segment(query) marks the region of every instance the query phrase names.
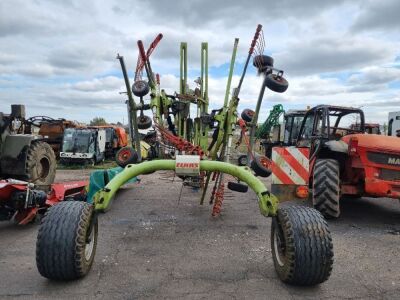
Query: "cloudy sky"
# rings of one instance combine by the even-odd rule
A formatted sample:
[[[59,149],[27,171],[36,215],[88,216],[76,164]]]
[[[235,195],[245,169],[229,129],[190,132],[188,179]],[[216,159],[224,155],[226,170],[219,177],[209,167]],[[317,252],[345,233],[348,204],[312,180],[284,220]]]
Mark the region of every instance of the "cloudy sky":
[[[195,87],[193,80],[199,76],[200,44],[204,41],[209,42],[210,76],[210,100],[214,109],[220,107],[223,99],[234,37],[240,38],[234,84],[238,81],[249,46],[257,24],[263,25],[266,44],[265,53],[274,57],[276,67],[283,69],[290,85],[285,95],[267,91],[264,98],[261,116],[264,120],[273,104],[282,103],[286,109],[299,108],[321,104],[349,105],[363,108],[369,122],[387,122],[388,111],[400,111],[400,0],[351,1],[295,0],[223,1],[211,0],[161,1],[150,0],[134,1],[25,0],[0,0],[0,95],[1,111],[8,113],[12,103],[26,104],[28,116],[45,115],[87,122],[97,115],[111,122],[126,121],[125,96],[118,93],[125,91],[118,60],[114,59],[118,53],[124,56],[132,77],[136,63],[137,53],[136,40],[142,39],[146,47],[160,31],[165,36],[152,56],[153,71],[161,74],[161,86],[171,93],[178,90],[179,60],[179,45],[182,40],[188,42],[190,86]],[[251,66],[242,90],[240,108],[254,108],[261,82]]]

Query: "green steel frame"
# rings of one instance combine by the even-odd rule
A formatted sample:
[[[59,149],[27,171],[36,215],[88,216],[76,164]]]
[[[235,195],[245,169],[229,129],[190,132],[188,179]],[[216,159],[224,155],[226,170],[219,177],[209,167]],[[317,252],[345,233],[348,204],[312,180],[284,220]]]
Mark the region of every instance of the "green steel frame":
[[[182,42],[180,46],[180,85],[179,90],[181,98],[172,99],[166,95],[165,91],[161,90],[153,75],[149,61],[146,61],[145,68],[150,85],[151,106],[154,121],[163,125],[163,120],[168,117],[168,111],[176,101],[183,110],[178,110],[174,120],[178,136],[187,138],[187,120],[191,103],[197,104],[197,117],[194,123],[194,133],[193,138],[190,142],[201,147],[207,153],[210,160],[205,159],[200,162],[200,171],[206,172],[206,180],[200,202],[202,205],[209,184],[212,172],[218,172],[216,184],[223,182],[224,173],[230,174],[248,185],[258,195],[260,212],[265,216],[275,216],[278,204],[277,198],[269,192],[261,181],[254,176],[249,167],[239,167],[229,163],[233,129],[237,122],[237,110],[239,102],[239,93],[252,51],[251,47],[238,87],[230,93],[239,39],[236,38],[234,42],[223,106],[213,118],[218,123],[217,130],[213,143],[209,144],[208,132],[210,131],[210,124],[202,121],[202,117],[208,115],[209,104],[208,93],[208,44],[204,42],[201,45],[201,75],[199,83],[200,93],[193,98],[193,92],[187,88],[188,71],[187,60],[187,43]],[[136,176],[159,170],[175,170],[175,160],[155,160],[127,166],[121,173],[114,178],[101,190],[95,194],[93,198],[96,210],[107,210],[116,191],[127,181]],[[129,95],[130,102],[134,103],[133,96]],[[134,104],[132,110],[141,109]],[[129,82],[126,90],[130,93]],[[256,35],[261,28],[257,28]]]
[[[248,167],[241,167],[224,162],[214,161],[205,161],[200,161],[200,171],[215,172],[222,172],[233,176],[246,183],[256,194],[258,198],[259,209],[261,214],[267,217],[275,216],[278,208],[278,199],[268,191],[263,183],[258,178],[253,175]],[[175,170],[175,160],[157,160],[153,161],[148,161],[137,164],[128,165],[122,172],[117,175],[101,190],[93,196],[93,202],[97,211],[105,211],[109,209],[113,198],[120,187],[131,179],[142,174],[144,174],[160,170]]]

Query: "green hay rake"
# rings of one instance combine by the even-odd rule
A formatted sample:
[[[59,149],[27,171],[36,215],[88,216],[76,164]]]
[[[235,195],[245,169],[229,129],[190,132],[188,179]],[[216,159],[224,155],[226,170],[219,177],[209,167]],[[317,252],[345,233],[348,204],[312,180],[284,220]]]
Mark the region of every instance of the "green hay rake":
[[[117,162],[125,168],[92,197],[92,204],[81,202],[63,202],[49,210],[40,227],[37,244],[37,266],[41,275],[50,279],[65,280],[77,279],[86,275],[89,271],[94,260],[97,241],[98,213],[109,209],[113,198],[120,187],[128,181],[137,176],[161,170],[170,170],[187,182],[200,188],[200,204],[203,204],[210,184],[214,182],[210,201],[213,205],[213,215],[218,216],[221,210],[225,185],[225,173],[233,177],[238,181],[228,182],[228,188],[238,192],[247,192],[249,186],[257,196],[260,213],[264,216],[272,218],[271,243],[274,264],[279,277],[284,282],[300,285],[314,285],[323,282],[329,278],[333,262],[332,242],[327,224],[321,215],[314,209],[302,206],[279,207],[277,198],[269,192],[261,180],[255,176],[250,166],[238,166],[230,163],[233,132],[237,126],[250,131],[249,153],[252,153],[252,145],[257,127],[257,118],[266,87],[276,92],[284,92],[288,86],[282,71],[274,68],[272,58],[263,54],[265,44],[262,32],[262,26],[258,25],[248,53],[238,86],[231,91],[232,79],[238,47],[239,39],[234,40],[232,55],[223,105],[220,109],[209,110],[210,104],[208,89],[208,43],[201,43],[201,61],[200,76],[196,81],[197,87],[193,90],[189,89],[187,82],[187,43],[180,43],[180,77],[179,92],[169,96],[161,87],[159,75],[153,73],[149,57],[163,36],[159,34],[146,52],[142,42],[138,41],[139,53],[134,82],[131,86],[123,57],[118,55],[124,77],[128,99],[127,104],[132,145],[117,154]],[[259,74],[264,78],[254,115],[250,119],[244,120],[238,118],[238,108],[240,92],[251,57]],[[139,129],[149,128],[153,125],[154,131],[145,135],[139,134]],[[196,114],[194,119],[190,118],[191,108],[194,104]],[[143,97],[150,94],[150,103],[145,104]],[[151,111],[153,118],[144,115],[145,109]],[[142,80],[143,69],[148,80]],[[139,97],[139,102],[135,101],[134,96]],[[249,163],[255,158],[251,155]]]

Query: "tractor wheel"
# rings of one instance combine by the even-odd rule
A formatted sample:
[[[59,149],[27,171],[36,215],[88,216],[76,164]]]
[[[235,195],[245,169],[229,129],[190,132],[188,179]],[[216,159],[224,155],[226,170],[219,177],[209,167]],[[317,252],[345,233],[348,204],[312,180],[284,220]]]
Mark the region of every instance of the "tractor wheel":
[[[50,208],[43,219],[39,229],[36,246],[36,261],[38,270],[41,275],[47,278],[57,280],[71,280],[83,277],[89,272],[93,262],[96,250],[98,230],[97,218],[94,214],[94,207],[88,203],[82,202],[66,201],[58,204]]]
[[[269,177],[271,174],[270,164],[270,160],[267,157],[259,155],[256,155],[251,163],[251,168],[255,173],[258,176],[265,177]]]
[[[300,285],[307,286],[319,284],[327,280],[331,273],[333,262],[333,244],[328,226],[322,215],[315,209],[303,206],[286,206],[278,209],[277,216],[272,218],[271,237],[271,246],[274,265],[279,278],[284,282],[295,285]]]
[[[317,159],[315,165],[313,173],[313,189],[312,198],[314,207],[319,211],[327,218],[335,218],[339,217],[340,213],[339,198],[340,200],[340,173],[339,164],[337,160],[331,159]]]
[[[227,187],[230,190],[242,193],[246,193],[248,190],[248,186],[245,184],[244,184],[237,182],[228,182]]]
[[[260,69],[264,69],[267,67],[273,67],[274,61],[275,60],[271,57],[266,55],[258,55],[253,58],[253,66]]]
[[[135,96],[140,97],[142,97],[148,94],[150,89],[149,86],[149,85],[146,81],[140,80],[136,81],[135,81],[132,86],[132,92]]]
[[[143,115],[144,116],[139,116],[139,118],[137,120],[138,129],[147,129],[151,127],[152,123],[152,121],[150,117]]]
[[[251,122],[253,117],[255,113],[253,110],[249,109],[244,109],[241,114],[241,118],[245,121],[247,122]]]
[[[32,182],[42,189],[47,190],[54,181],[56,172],[56,158],[53,150],[50,145],[44,142],[32,142],[27,151],[26,164],[26,170],[25,170],[28,181]]]
[[[129,146],[128,146],[121,148],[116,154],[115,160],[116,160],[117,165],[123,168],[129,164],[133,164],[137,162],[138,158],[138,154],[137,154],[136,150]]]
[[[248,161],[247,156],[248,155],[240,155],[238,158],[238,165],[241,166],[246,166]]]
[[[271,90],[278,93],[282,93],[286,91],[288,87],[288,83],[286,79],[282,77],[277,77],[279,76],[272,74],[270,74],[266,76],[266,80],[265,82],[267,87]]]

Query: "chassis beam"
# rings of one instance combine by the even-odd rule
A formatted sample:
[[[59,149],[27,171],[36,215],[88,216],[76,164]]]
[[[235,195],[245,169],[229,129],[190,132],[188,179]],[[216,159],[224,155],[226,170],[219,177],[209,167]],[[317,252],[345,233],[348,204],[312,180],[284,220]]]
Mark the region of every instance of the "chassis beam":
[[[217,172],[225,173],[233,176],[246,183],[257,195],[260,213],[265,216],[275,216],[278,208],[278,199],[268,191],[264,184],[259,179],[253,175],[248,167],[239,167],[228,163],[217,161],[200,161],[200,171]],[[142,174],[147,174],[155,171],[164,170],[175,170],[175,160],[155,160],[153,161],[148,161],[137,164],[130,164],[120,173],[116,176],[101,190],[96,193],[93,197],[93,201],[96,211],[106,211],[109,207],[114,196],[119,188],[128,181],[133,178]]]

